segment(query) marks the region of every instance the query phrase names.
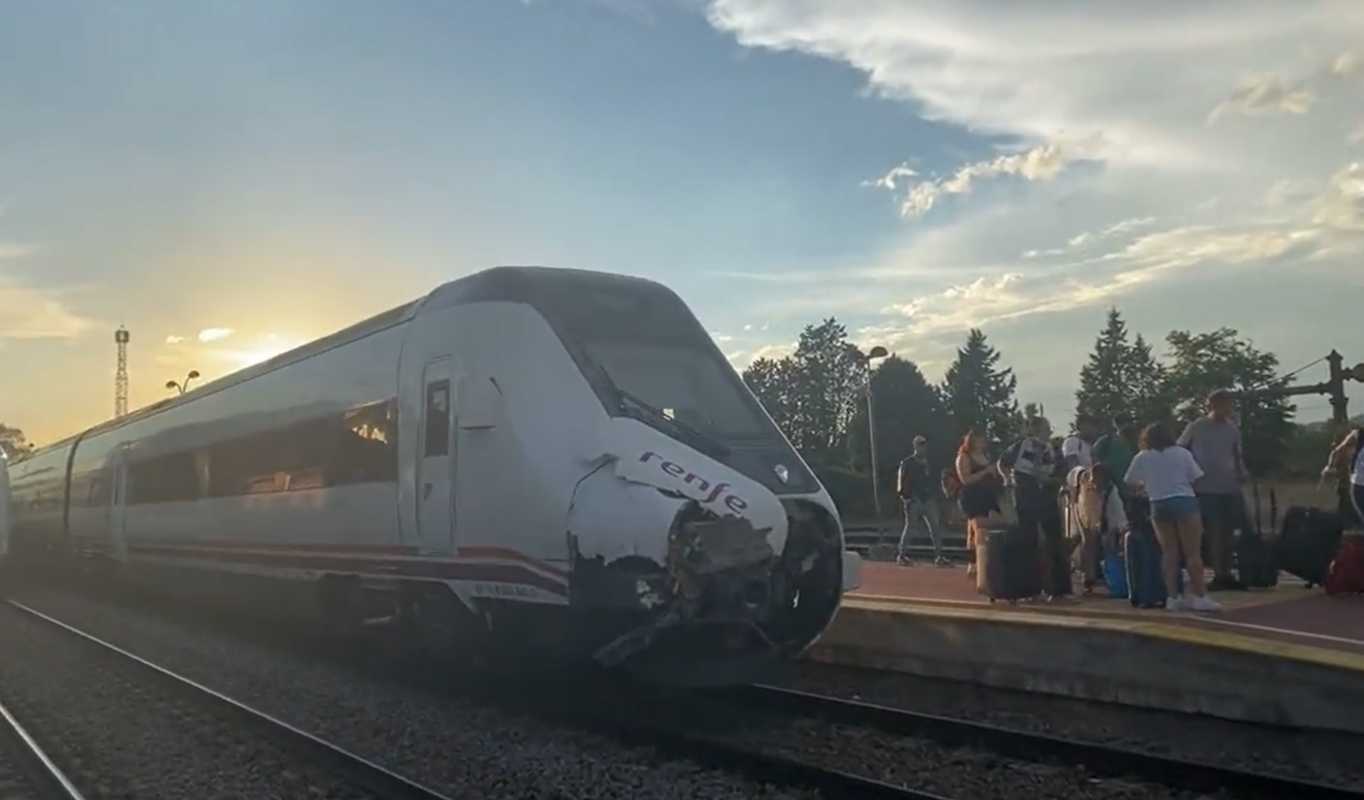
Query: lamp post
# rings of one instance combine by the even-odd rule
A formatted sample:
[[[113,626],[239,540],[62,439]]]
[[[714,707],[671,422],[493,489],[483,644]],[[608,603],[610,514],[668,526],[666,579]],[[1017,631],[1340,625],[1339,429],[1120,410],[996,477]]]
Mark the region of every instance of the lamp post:
[[[875,430],[871,364],[873,360],[884,358],[889,354],[886,348],[878,345],[870,349],[863,360],[867,365],[868,371],[866,389],[868,422],[869,445],[871,464],[871,474],[874,507],[879,530],[882,517],[882,510],[879,492],[878,461]]]
[[[169,390],[178,390],[179,395],[183,395],[188,389],[190,382],[201,376],[197,370],[190,370],[182,383],[174,380],[167,381],[165,388]]]

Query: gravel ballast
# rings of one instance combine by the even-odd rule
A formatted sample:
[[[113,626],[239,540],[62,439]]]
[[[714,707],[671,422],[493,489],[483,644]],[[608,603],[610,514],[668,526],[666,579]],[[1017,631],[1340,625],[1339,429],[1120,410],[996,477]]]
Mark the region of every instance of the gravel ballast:
[[[103,654],[92,645],[6,606],[0,610],[0,639],[5,642],[7,657],[0,659],[0,698],[69,778],[90,798],[158,797],[177,798],[275,797],[280,795],[361,800],[372,796],[320,767],[263,740],[257,729],[248,729],[211,704],[191,702],[148,671],[117,656]]]
[[[67,592],[27,590],[20,596],[35,606],[312,731],[438,790],[492,797],[720,797],[789,796],[791,792],[765,788],[726,773],[702,769],[668,756],[518,713],[477,698],[409,686],[271,643],[271,639],[189,622],[186,617],[120,601],[118,606]],[[690,695],[684,703],[661,702],[641,712],[636,695],[607,692],[596,700],[627,718],[638,714],[651,722],[695,728],[695,732],[832,768],[960,798],[1039,796],[1062,798],[1147,798],[1179,796],[1166,787],[1100,776],[1073,765],[1040,764],[859,727],[737,709]]]
[[[9,594],[28,605],[286,721],[451,797],[527,798],[815,798],[819,794],[768,786],[662,754],[526,715],[511,713],[475,698],[433,692],[409,686],[320,658],[297,653],[254,637],[229,634],[208,624],[192,624],[180,615],[152,613],[139,605],[121,603],[116,607],[92,597],[57,590],[27,589]],[[157,796],[213,797],[218,795],[173,792]],[[246,792],[242,797],[269,797]]]
[[[1339,732],[1315,731],[1250,724],[1203,715],[1193,715],[1000,689],[889,672],[803,661],[775,684],[806,691],[921,712],[984,722],[1023,731],[1049,734],[1234,768],[1332,784],[1364,791],[1364,737]]]

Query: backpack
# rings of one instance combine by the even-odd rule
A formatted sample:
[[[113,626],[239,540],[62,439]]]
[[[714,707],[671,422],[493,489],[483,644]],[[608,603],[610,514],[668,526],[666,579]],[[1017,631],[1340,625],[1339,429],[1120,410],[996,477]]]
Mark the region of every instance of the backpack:
[[[1326,594],[1339,594],[1364,592],[1364,540],[1357,536],[1343,537],[1334,559],[1330,563],[1324,583]]]
[[[904,458],[899,464],[897,478],[897,495],[903,499],[910,498],[913,484],[910,466],[911,457]]]

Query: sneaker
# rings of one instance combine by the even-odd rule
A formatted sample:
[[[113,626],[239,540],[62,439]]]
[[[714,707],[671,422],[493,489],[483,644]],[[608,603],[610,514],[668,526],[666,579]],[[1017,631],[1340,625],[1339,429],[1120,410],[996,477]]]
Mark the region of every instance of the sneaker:
[[[1218,603],[1205,595],[1193,597],[1188,605],[1193,611],[1202,612],[1216,612],[1222,610],[1222,606]]]
[[[1186,610],[1186,605],[1182,597],[1172,596],[1167,598],[1165,605],[1165,610],[1171,612],[1176,612]]]
[[[943,567],[951,567],[952,565],[950,561],[946,557],[942,556],[938,556],[934,562],[936,566]]]
[[[909,557],[905,555],[898,555],[896,561],[897,565],[902,566],[913,566],[913,560]]]

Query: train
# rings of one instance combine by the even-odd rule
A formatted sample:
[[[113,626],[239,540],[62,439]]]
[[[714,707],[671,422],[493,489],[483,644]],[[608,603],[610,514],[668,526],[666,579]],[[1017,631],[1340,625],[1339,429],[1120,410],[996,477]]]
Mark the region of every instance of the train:
[[[830,496],[678,295],[658,282],[610,273],[551,267],[494,267],[442,284],[430,294],[251,367],[43,447],[8,464],[10,530],[0,538],[0,555],[12,563],[77,566],[130,581],[177,582],[193,589],[224,586],[243,597],[288,586],[279,607],[303,605],[323,623],[349,629],[381,621],[457,643],[457,649],[562,655],[671,682],[721,684],[740,681],[803,652],[827,628],[845,592],[858,586],[860,561],[844,544],[842,522]]]

